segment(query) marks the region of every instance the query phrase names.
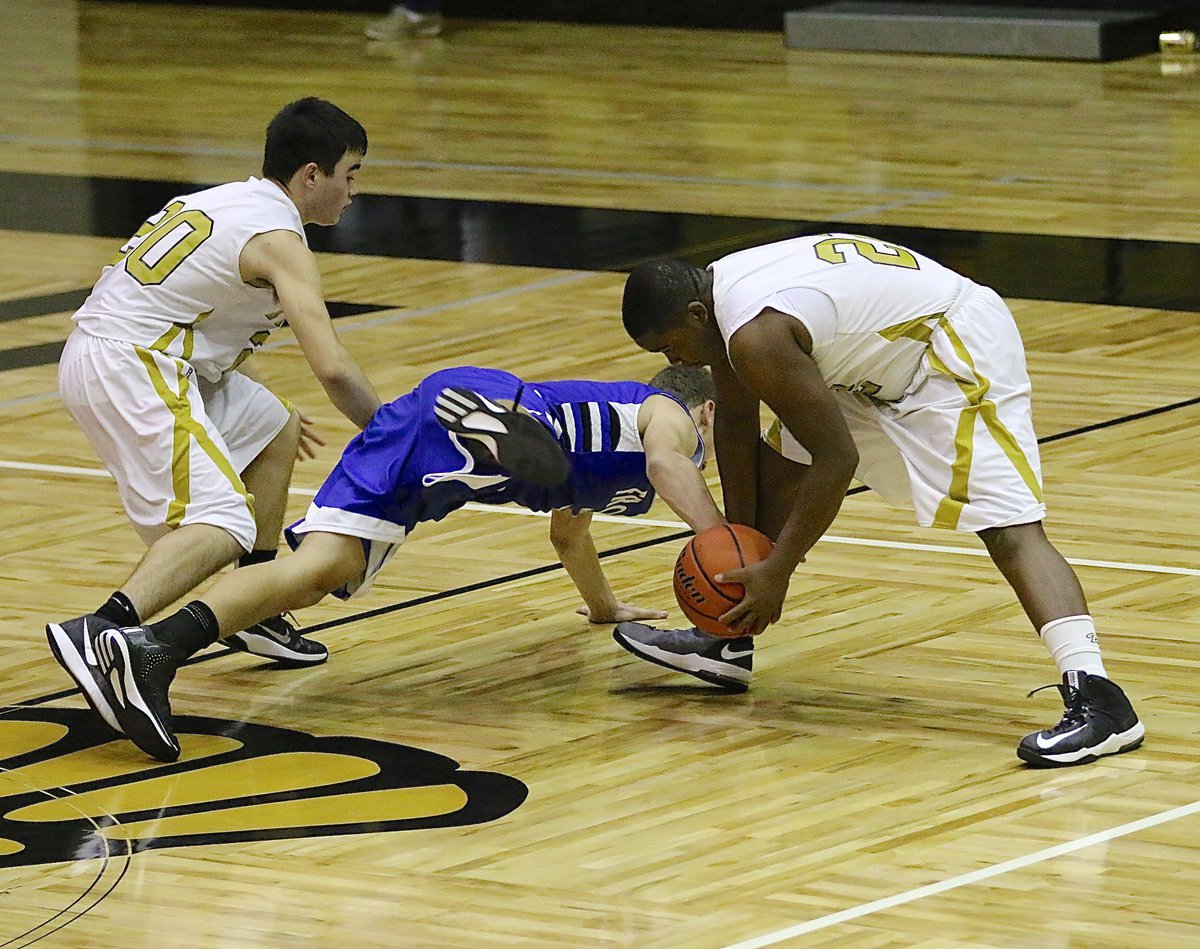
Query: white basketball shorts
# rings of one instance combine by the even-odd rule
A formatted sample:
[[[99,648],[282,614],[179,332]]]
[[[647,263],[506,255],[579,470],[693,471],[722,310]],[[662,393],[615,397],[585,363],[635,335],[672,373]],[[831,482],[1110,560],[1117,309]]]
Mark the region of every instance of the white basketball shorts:
[[[914,508],[919,524],[971,532],[1039,521],[1044,517],[1039,451],[1033,427],[1030,394],[1023,344],[1011,313],[1001,298],[987,287],[976,287],[941,317],[914,331],[929,337],[920,380],[900,402],[880,403],[861,393],[833,390],[860,453],[856,478],[894,505]],[[764,436],[774,449],[793,461],[808,463],[812,457],[777,421]]]
[[[68,338],[59,366],[59,391],[65,405],[115,479],[124,510],[147,545],[176,527],[197,523],[225,528],[247,551],[253,550],[256,534],[253,501],[239,475],[289,422],[289,408],[266,387],[235,371],[216,384],[201,380],[185,361],[127,343],[91,336],[76,329]]]

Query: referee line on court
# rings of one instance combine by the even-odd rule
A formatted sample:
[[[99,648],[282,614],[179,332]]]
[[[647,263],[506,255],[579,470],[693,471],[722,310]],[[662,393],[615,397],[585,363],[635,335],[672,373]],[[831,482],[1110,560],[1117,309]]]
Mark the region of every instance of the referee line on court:
[[[822,543],[979,557],[988,557],[986,550],[959,546],[847,537],[825,534],[818,543]],[[1200,569],[1176,566],[1067,557],[1067,561],[1076,566],[1149,573],[1200,577]],[[0,460],[0,469],[57,474],[68,476],[112,478],[105,469],[44,464],[6,460]],[[642,517],[624,517],[600,514],[593,514],[593,521],[634,526],[663,528],[686,531],[691,530],[685,522]],[[520,508],[480,504],[469,501],[462,509],[495,514],[548,518],[548,512],[536,512]],[[315,489],[289,488],[289,494],[304,497],[315,496]]]
[[[1200,800],[1006,861],[824,916],[730,945],[724,949],[758,949],[956,889],[977,883],[1144,830],[1200,813]]]

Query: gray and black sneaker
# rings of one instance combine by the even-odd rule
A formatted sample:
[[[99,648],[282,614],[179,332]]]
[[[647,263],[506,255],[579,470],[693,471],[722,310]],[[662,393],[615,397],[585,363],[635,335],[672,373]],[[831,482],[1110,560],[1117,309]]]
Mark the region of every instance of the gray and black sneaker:
[[[261,657],[273,660],[281,666],[298,667],[322,664],[328,659],[328,649],[321,643],[303,636],[289,619],[290,614],[281,614],[262,621],[241,632],[226,637],[223,642],[231,648]]]
[[[114,696],[112,687],[98,666],[94,646],[95,637],[106,630],[116,628],[117,625],[94,614],[89,614],[56,624],[52,623],[45,627],[48,641],[55,659],[77,684],[90,707],[116,732],[121,733],[121,727],[113,710]]]
[[[181,749],[172,729],[172,720],[168,691],[178,666],[168,646],[158,641],[145,627],[113,628],[106,630],[95,637],[94,648],[99,671],[111,682],[114,713],[125,735],[147,754],[161,761],[172,762],[178,758]]]
[[[623,622],[616,626],[613,635],[617,643],[634,655],[659,665],[689,674],[707,683],[719,686],[732,694],[746,692],[751,680],[754,643],[751,637],[726,638],[706,634],[694,628],[679,630],[665,630],[635,622]]]
[[[482,446],[490,460],[494,461],[503,471],[519,479],[541,487],[554,487],[566,480],[570,471],[569,462],[562,447],[549,430],[529,414],[505,408],[466,388],[447,387],[438,394],[434,412],[440,424],[449,431]]]
[[[1059,767],[1089,763],[1101,757],[1133,750],[1143,742],[1145,731],[1127,697],[1117,685],[1106,678],[1081,671],[1069,671],[1063,674],[1063,683],[1041,688],[1058,688],[1065,705],[1065,712],[1060,722],[1052,728],[1028,735],[1019,743],[1017,754],[1023,760],[1037,767]]]

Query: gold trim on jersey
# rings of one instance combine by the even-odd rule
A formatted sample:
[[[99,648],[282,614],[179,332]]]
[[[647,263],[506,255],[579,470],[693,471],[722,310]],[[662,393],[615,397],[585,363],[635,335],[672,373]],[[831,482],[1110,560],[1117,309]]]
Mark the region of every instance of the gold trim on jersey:
[[[135,349],[146,370],[153,386],[174,418],[172,468],[174,496],[169,502],[166,522],[169,527],[176,528],[182,523],[190,497],[190,450],[192,437],[214,464],[228,479],[232,487],[246,502],[250,515],[254,518],[254,497],[248,493],[229,459],[216,445],[202,425],[193,417],[187,395],[190,384],[182,360],[170,356],[177,367],[178,393],[172,391],[155,360],[153,352],[138,345]]]

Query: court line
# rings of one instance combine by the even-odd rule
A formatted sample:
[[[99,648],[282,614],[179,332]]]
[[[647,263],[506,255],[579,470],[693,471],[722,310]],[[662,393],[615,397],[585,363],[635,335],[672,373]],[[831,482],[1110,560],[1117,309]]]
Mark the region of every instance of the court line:
[[[754,938],[726,946],[725,949],[757,949],[932,896],[1008,873],[1169,822],[1200,812],[1200,800],[1172,809],[997,864],[831,914]]]
[[[817,542],[844,545],[933,553],[942,553],[985,558],[989,556],[985,549],[958,546],[848,537],[826,534]],[[1165,565],[1068,557],[1067,562],[1076,566],[1147,573],[1200,577],[1200,569]],[[110,473],[103,469],[0,460],[0,469],[59,474],[74,476],[111,478]],[[593,520],[598,522],[686,531],[691,531],[686,522],[642,517],[624,517],[594,513]],[[472,511],[520,516],[548,518],[549,512],[537,512],[519,508],[467,502],[463,509]],[[289,495],[311,497],[316,494],[315,489],[289,488]]]

